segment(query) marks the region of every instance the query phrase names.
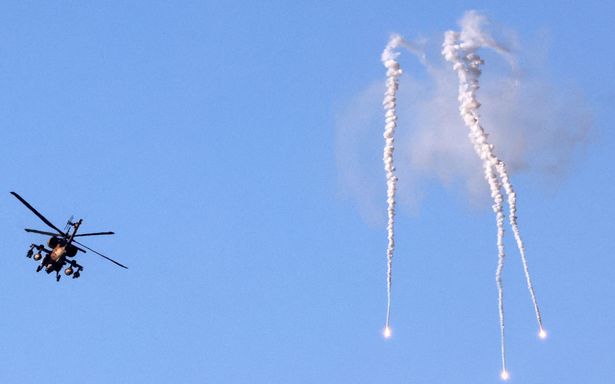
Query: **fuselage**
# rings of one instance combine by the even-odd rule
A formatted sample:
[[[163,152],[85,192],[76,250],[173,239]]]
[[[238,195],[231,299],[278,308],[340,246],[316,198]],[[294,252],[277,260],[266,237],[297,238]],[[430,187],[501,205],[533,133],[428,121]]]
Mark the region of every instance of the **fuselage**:
[[[72,246],[72,241],[77,232],[82,220],[77,221],[79,222],[72,223],[73,229],[72,233],[68,239],[54,236],[48,240],[48,245],[52,250],[49,256],[50,260],[55,263],[59,261],[63,261],[65,257],[71,257],[75,256],[77,252],[77,248],[73,245]]]
[[[57,245],[52,251],[50,254],[50,257],[52,261],[56,262],[62,259],[66,254],[66,246]]]

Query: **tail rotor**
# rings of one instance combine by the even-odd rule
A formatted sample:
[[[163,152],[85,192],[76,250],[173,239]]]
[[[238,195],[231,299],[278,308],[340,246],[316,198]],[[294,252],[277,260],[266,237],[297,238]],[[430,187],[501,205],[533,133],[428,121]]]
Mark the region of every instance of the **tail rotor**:
[[[68,219],[66,224],[64,228],[64,232],[67,233],[68,233],[68,230],[74,225],[73,220],[74,220],[74,216],[72,214],[69,219]]]

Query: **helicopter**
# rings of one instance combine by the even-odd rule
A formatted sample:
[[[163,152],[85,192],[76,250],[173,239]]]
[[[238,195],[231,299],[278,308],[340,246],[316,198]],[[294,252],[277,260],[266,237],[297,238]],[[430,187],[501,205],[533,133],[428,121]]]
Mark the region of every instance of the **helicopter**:
[[[84,268],[74,258],[78,252],[86,253],[86,249],[106,259],[123,268],[128,269],[126,266],[96,251],[77,241],[76,237],[107,235],[114,235],[112,231],[104,232],[84,233],[76,234],[84,220],[73,221],[72,215],[68,221],[63,231],[54,225],[16,192],[9,192],[14,196],[31,211],[42,221],[57,233],[26,228],[26,232],[51,236],[47,243],[48,249],[42,244],[31,244],[26,255],[27,258],[32,258],[36,261],[41,261],[35,272],[38,272],[44,269],[49,274],[56,271],[56,281],[59,281],[61,277],[60,273],[65,265],[69,265],[64,269],[64,274],[73,278],[79,278]]]

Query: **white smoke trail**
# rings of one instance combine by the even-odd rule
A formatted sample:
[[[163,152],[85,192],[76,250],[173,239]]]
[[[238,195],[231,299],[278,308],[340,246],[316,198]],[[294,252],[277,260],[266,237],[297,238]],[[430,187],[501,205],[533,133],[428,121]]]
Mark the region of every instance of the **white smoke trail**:
[[[498,305],[499,309],[502,365],[502,379],[508,379],[508,373],[506,368],[504,326],[503,289],[501,277],[504,259],[503,241],[503,219],[501,187],[505,189],[508,199],[510,224],[520,253],[527,283],[539,326],[539,336],[543,339],[546,335],[543,329],[541,316],[530,276],[524,247],[519,231],[516,214],[516,196],[508,175],[505,164],[495,155],[493,146],[487,142],[487,136],[480,124],[478,112],[480,105],[476,97],[479,86],[478,79],[481,73],[480,65],[484,63],[476,53],[477,48],[486,46],[506,55],[509,60],[511,56],[492,39],[481,31],[481,25],[486,19],[475,12],[467,12],[462,22],[462,30],[460,34],[450,31],[445,34],[445,40],[442,53],[447,61],[453,63],[453,69],[457,72],[459,79],[459,90],[460,112],[465,123],[471,130],[470,137],[474,145],[475,150],[483,161],[486,176],[495,202],[494,207],[498,228],[498,263],[496,271],[496,282],[498,290]],[[497,180],[498,175],[502,185]]]
[[[476,67],[477,75],[476,82],[480,74],[479,67],[483,62],[474,52],[482,46],[489,47],[505,57],[512,64],[514,70],[515,65],[510,54],[493,39],[481,30],[481,25],[486,21],[485,17],[473,11],[469,11],[461,22],[462,30],[460,37],[462,48],[468,56],[475,55],[477,59],[472,65]],[[501,160],[496,158],[497,161],[495,167],[508,198],[509,212],[509,220],[513,233],[521,258],[525,276],[539,328],[539,336],[544,339],[545,332],[543,328],[541,314],[530,275],[524,245],[520,235],[517,220],[516,195],[510,182],[507,170],[505,164]]]
[[[534,288],[531,279],[523,242],[521,238],[518,226],[516,212],[516,194],[509,179],[504,162],[498,162],[496,169],[497,169],[508,197],[509,213],[509,219],[521,258],[527,285],[528,287],[539,327],[539,335],[542,339],[546,337],[546,333],[543,327],[541,313],[537,301]]]
[[[453,69],[457,72],[459,79],[459,89],[460,113],[466,125],[470,130],[469,136],[477,154],[483,162],[484,174],[489,185],[494,202],[493,209],[496,215],[497,233],[498,262],[496,272],[496,282],[498,290],[498,302],[500,326],[500,333],[502,368],[502,378],[507,377],[505,349],[505,332],[502,275],[505,256],[503,239],[504,231],[504,215],[502,206],[503,200],[501,188],[496,175],[496,166],[499,161],[493,152],[493,146],[488,143],[486,134],[479,121],[478,110],[480,104],[475,96],[479,87],[478,78],[481,72],[479,67],[482,61],[464,41],[457,43],[464,35],[449,30],[445,35],[442,53],[446,60],[453,64]]]
[[[387,69],[386,89],[383,104],[385,111],[385,129],[384,134],[385,144],[383,158],[387,182],[387,202],[388,206],[387,210],[388,218],[387,229],[388,235],[387,258],[387,301],[386,324],[384,332],[384,336],[388,338],[391,334],[390,323],[391,296],[392,284],[392,263],[395,244],[394,233],[395,198],[397,179],[393,160],[394,144],[394,136],[397,118],[396,113],[396,94],[398,87],[398,79],[402,72],[397,59],[399,53],[395,51],[402,41],[401,36],[394,34],[390,39],[382,54],[381,59],[384,65]]]

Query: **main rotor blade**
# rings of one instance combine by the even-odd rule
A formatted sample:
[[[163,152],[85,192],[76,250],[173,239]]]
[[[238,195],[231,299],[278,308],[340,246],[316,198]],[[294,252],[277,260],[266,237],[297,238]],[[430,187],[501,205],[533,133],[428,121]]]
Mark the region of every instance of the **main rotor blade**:
[[[55,233],[44,231],[43,231],[32,229],[25,228],[26,233],[27,232],[34,233],[51,236],[57,236],[57,234]]]
[[[105,232],[87,233],[77,234],[73,237],[89,236],[104,235],[113,235],[114,233],[115,232],[107,231],[109,232]]]
[[[9,192],[13,195],[29,209],[46,224],[51,228],[55,230],[64,237],[67,236],[40,213],[18,194],[14,192]]]
[[[106,259],[110,261],[123,268],[127,269],[129,268],[120,263],[98,252],[75,240],[73,238],[73,242],[78,244],[89,250]]]

